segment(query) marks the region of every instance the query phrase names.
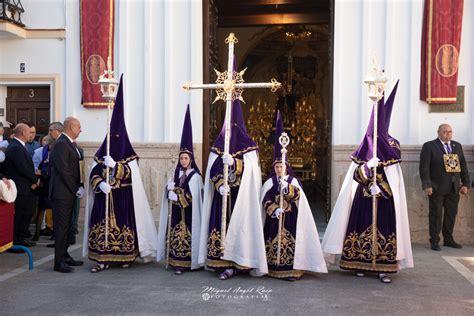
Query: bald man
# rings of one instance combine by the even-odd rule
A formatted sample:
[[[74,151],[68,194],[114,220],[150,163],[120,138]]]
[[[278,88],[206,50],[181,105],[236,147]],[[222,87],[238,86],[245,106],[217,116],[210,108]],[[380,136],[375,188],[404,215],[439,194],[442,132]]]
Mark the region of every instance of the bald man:
[[[431,249],[438,252],[441,249],[439,245],[440,240],[439,235],[441,231],[443,235],[444,246],[456,248],[463,248],[453,239],[453,232],[460,196],[468,194],[470,181],[466,161],[463,152],[461,144],[452,140],[453,132],[451,126],[447,124],[441,124],[438,129],[438,138],[424,144],[421,151],[419,168],[422,185],[423,190],[429,199],[429,229]]]
[[[13,180],[17,187],[17,198],[15,202],[14,227],[14,244],[29,247],[33,247],[35,243],[26,239],[31,235],[29,231],[29,224],[34,210],[36,197],[33,192],[39,184],[38,178],[35,174],[33,162],[26,147],[26,143],[30,138],[30,126],[19,122],[13,130],[14,136],[9,142],[6,152],[6,173],[7,177]]]
[[[81,161],[83,161],[83,156],[77,147],[76,140],[81,132],[81,125],[78,119],[73,117],[67,117],[64,122],[64,128],[62,133],[56,141],[50,156],[50,168],[51,172],[49,186],[49,194],[53,208],[53,220],[55,240],[55,255],[54,270],[58,272],[69,273],[74,271],[73,266],[77,266],[84,265],[82,261],[75,260],[68,254],[70,225],[71,221],[74,204],[77,197],[81,198],[84,193],[83,184],[81,178]]]

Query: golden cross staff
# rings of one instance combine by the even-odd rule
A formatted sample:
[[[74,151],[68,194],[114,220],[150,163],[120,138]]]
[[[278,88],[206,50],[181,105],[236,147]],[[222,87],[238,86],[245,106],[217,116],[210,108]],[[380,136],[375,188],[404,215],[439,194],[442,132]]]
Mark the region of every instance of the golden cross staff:
[[[273,93],[282,85],[275,79],[271,79],[270,83],[244,83],[243,76],[246,70],[246,68],[240,72],[233,71],[234,57],[234,45],[239,40],[231,32],[224,42],[229,45],[228,52],[228,63],[227,71],[221,72],[214,69],[217,75],[217,79],[215,84],[202,84],[194,85],[190,83],[183,84],[183,89],[188,91],[192,89],[215,89],[217,94],[213,104],[218,100],[222,100],[226,102],[225,121],[225,132],[224,155],[229,154],[229,146],[231,134],[231,113],[232,101],[237,99],[243,101],[242,95],[244,88],[270,88]],[[221,233],[221,253],[224,254],[224,244],[226,232],[227,203],[230,190],[227,194],[223,195],[222,200]],[[224,163],[223,178],[225,188],[228,188],[228,178],[229,166]]]
[[[375,56],[372,57],[372,65],[364,82],[368,85],[369,92],[368,95],[373,104],[374,112],[373,119],[374,117],[373,134],[373,158],[377,158],[378,121],[378,102],[382,99],[384,94],[385,84],[387,81],[383,71],[378,64]],[[378,231],[377,224],[377,195],[372,193],[372,266],[375,268],[377,252],[378,252],[377,243],[377,235]],[[373,176],[372,183],[374,190],[377,186],[377,166],[373,166]]]
[[[112,69],[111,57],[109,55],[107,62],[107,68],[104,72],[100,77],[98,81],[100,85],[101,89],[102,97],[107,103],[107,125],[106,148],[106,155],[109,156],[110,154],[110,123],[111,109],[114,103],[116,97],[118,82],[114,77],[114,72]],[[105,241],[104,243],[105,251],[107,251],[108,243],[109,214],[110,197],[113,192],[109,192],[105,197]],[[110,168],[106,166],[106,183],[110,185]]]
[[[166,251],[166,267],[164,268],[168,269],[169,265],[170,242],[171,227],[172,215],[172,201],[168,199],[168,215],[167,230]],[[167,182],[173,181],[174,173],[174,169],[176,162],[176,154],[173,149],[171,147],[170,152],[171,168],[169,172],[170,172],[169,181]],[[165,190],[167,191],[167,187]]]
[[[279,138],[279,142],[282,147],[281,151],[282,157],[282,172],[280,188],[280,195],[279,206],[282,211],[284,206],[283,203],[284,199],[283,184],[284,178],[286,174],[286,157],[287,151],[286,147],[290,144],[290,139],[286,132],[283,132]],[[277,259],[277,266],[281,265],[280,264],[281,252],[281,237],[283,222],[283,211],[278,218],[278,236]]]

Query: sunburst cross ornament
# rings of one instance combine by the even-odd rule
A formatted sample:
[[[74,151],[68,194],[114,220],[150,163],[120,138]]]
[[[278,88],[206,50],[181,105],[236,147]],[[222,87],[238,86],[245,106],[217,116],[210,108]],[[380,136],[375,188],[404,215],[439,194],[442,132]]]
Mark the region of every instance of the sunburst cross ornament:
[[[239,72],[233,71],[234,57],[234,44],[238,43],[238,39],[235,37],[234,33],[230,33],[224,42],[229,45],[228,50],[228,64],[227,71],[221,72],[215,70],[217,75],[217,79],[215,84],[195,84],[187,83],[182,86],[187,91],[194,89],[215,89],[217,94],[213,104],[218,100],[222,100],[226,102],[225,121],[225,130],[224,153],[228,155],[231,132],[230,126],[231,122],[231,113],[232,101],[239,100],[245,103],[242,94],[245,88],[270,88],[272,92],[277,91],[282,85],[274,78],[270,82],[262,83],[244,83],[243,76],[246,69]],[[224,244],[226,232],[227,200],[227,195],[222,196],[221,241],[221,256],[224,252]],[[225,187],[228,188],[229,165],[224,164],[223,177]]]

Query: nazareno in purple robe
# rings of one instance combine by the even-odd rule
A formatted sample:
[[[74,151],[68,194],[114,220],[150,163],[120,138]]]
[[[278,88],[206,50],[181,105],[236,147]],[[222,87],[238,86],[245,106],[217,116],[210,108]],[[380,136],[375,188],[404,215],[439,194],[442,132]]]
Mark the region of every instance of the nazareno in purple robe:
[[[105,195],[99,188],[99,184],[106,179],[103,158],[107,153],[105,139],[93,158],[97,164],[93,168],[89,179],[94,193],[94,202],[89,221],[88,248],[88,258],[100,263],[116,263],[126,264],[134,261],[139,254],[132,186],[131,173],[128,163],[138,159],[129,139],[124,120],[123,101],[123,78],[121,77],[110,125],[110,156],[118,163],[110,172],[110,180],[111,190],[109,194],[108,241],[108,247],[105,249]]]
[[[373,110],[365,137],[359,147],[352,155],[351,159],[358,164],[353,176],[358,185],[352,204],[350,215],[343,246],[340,263],[342,269],[378,272],[383,273],[395,273],[398,269],[396,258],[397,251],[396,218],[393,196],[384,171],[384,167],[401,162],[401,156],[399,142],[388,133],[388,129],[395,96],[398,85],[398,81],[386,102],[382,99],[378,103],[378,132],[377,157],[381,160],[377,169],[377,185],[381,191],[377,196],[377,242],[375,246],[377,250],[375,261],[372,252],[372,197],[370,193],[370,188],[373,184],[373,170],[367,167],[367,162],[372,158],[374,122],[374,114]]]
[[[269,271],[268,276],[276,278],[286,278],[293,277],[298,278],[302,276],[304,272],[293,269],[295,254],[296,238],[304,238],[304,236],[296,236],[297,229],[298,207],[297,207],[300,196],[300,189],[291,184],[293,177],[289,176],[287,180],[289,184],[287,189],[283,191],[283,205],[282,224],[280,262],[277,266],[277,258],[279,219],[271,217],[275,210],[280,207],[280,187],[278,178],[275,174],[270,180],[274,184],[266,193],[262,201],[264,210],[266,214],[264,229],[265,246]]]

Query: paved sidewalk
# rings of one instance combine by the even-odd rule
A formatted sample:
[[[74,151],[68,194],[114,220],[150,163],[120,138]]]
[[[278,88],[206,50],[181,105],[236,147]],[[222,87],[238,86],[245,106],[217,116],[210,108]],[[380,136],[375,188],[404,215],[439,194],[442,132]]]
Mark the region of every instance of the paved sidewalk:
[[[128,269],[115,267],[97,274],[92,274],[88,271],[92,263],[87,260],[85,266],[76,268],[75,274],[61,274],[52,271],[52,249],[44,247],[50,240],[41,239],[39,245],[32,248],[37,266],[33,271],[27,271],[27,259],[25,254],[0,253],[0,315],[78,314],[95,315],[147,314],[214,315],[286,315],[369,315],[373,314],[414,315],[474,315],[474,247],[466,246],[460,250],[443,247],[441,252],[431,251],[427,245],[414,245],[415,269],[404,270],[393,277],[393,284],[384,285],[373,275],[358,279],[352,273],[332,267],[327,275],[305,275],[302,280],[295,282],[277,280],[266,277],[257,278],[241,275],[226,281],[219,281],[215,274],[205,271],[189,272],[177,277],[170,271],[165,270],[162,264],[137,262]],[[81,251],[79,243],[71,253],[74,258],[79,259]]]

